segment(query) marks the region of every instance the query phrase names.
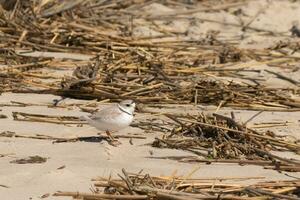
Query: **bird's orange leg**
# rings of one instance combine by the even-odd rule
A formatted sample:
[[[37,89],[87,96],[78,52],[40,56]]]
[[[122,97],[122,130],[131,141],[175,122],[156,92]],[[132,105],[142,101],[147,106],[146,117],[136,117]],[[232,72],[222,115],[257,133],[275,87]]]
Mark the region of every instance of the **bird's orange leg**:
[[[113,146],[117,146],[121,144],[121,142],[120,142],[114,138],[110,132],[108,131],[106,131],[106,133],[109,139],[108,143]]]
[[[115,139],[109,131],[107,129],[106,133],[109,138],[111,141],[115,141]]]

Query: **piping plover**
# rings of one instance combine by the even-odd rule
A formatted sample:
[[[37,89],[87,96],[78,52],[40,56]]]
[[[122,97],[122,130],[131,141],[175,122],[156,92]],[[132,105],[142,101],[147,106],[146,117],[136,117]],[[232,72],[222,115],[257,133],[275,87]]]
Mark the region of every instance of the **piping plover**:
[[[133,115],[135,107],[135,103],[131,100],[125,100],[123,101],[122,101],[118,104],[111,106],[97,112],[90,116],[83,116],[82,118],[86,120],[90,125],[101,131],[105,131],[111,140],[113,141],[113,137],[111,136],[110,132],[114,131],[118,131],[130,125],[133,119]]]

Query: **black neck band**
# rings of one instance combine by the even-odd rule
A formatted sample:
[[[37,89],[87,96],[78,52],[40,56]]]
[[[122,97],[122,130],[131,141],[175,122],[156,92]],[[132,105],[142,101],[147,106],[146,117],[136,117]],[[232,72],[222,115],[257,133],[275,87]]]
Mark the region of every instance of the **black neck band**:
[[[132,116],[132,114],[125,110],[118,104],[119,109],[123,112],[127,114]]]

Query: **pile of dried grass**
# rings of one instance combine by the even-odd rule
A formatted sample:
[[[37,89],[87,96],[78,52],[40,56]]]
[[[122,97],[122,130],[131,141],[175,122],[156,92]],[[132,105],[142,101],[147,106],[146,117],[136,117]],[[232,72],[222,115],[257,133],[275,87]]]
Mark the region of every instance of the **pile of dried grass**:
[[[112,179],[100,178],[94,179],[95,183],[93,189],[93,193],[69,192],[56,192],[53,196],[70,196],[74,199],[82,199],[86,200],[95,199],[134,199],[169,200],[194,200],[198,199],[209,200],[213,199],[236,200],[281,199],[298,200],[300,184],[299,180],[289,181],[263,182],[250,185],[237,183],[232,181],[244,180],[247,178],[232,178],[196,179],[192,179],[188,177],[171,177],[163,176],[159,177],[146,174],[138,174],[128,173],[123,169],[123,175],[119,175],[121,179]],[[258,177],[248,177],[248,179],[254,179]]]
[[[0,78],[6,82],[12,82],[10,86],[4,85],[2,91],[30,93],[47,93],[82,99],[117,100],[125,98],[135,99],[144,103],[151,103],[155,102],[180,104],[191,103],[205,103],[218,105],[221,103],[228,106],[252,109],[286,110],[287,109],[298,110],[300,104],[286,95],[279,96],[279,92],[299,94],[299,90],[292,91],[284,88],[267,89],[254,78],[246,78],[239,72],[250,71],[256,71],[247,68],[245,62],[253,60],[259,63],[276,65],[276,63],[299,61],[297,56],[278,55],[278,51],[282,52],[282,48],[295,48],[291,43],[264,50],[239,49],[237,45],[241,39],[234,38],[230,40],[221,38],[218,32],[210,31],[201,39],[187,39],[184,34],[165,29],[161,23],[177,17],[192,21],[188,16],[192,13],[203,12],[216,12],[222,10],[235,9],[245,5],[248,1],[237,1],[229,0],[216,5],[209,1],[199,2],[202,9],[194,9],[187,1],[176,4],[164,1],[165,5],[176,10],[167,14],[157,15],[147,15],[143,11],[151,2],[142,0],[138,1],[85,1],[81,0],[71,1],[61,1],[51,0],[31,1],[8,1],[2,2],[4,9],[0,17],[0,39],[3,52],[0,59],[7,67],[0,69],[0,74],[4,74],[8,71],[23,77],[19,82],[9,76]],[[72,87],[72,83],[77,85],[78,78],[67,79],[61,76],[48,74],[53,70],[61,69],[68,70],[95,64],[96,56],[100,62],[98,76],[94,76],[79,87]],[[159,36],[140,37],[133,34],[133,28],[142,25],[148,26],[160,32]],[[252,84],[231,83],[219,81],[206,81],[214,77],[223,76],[248,80]],[[271,34],[267,31],[255,29],[248,25],[247,28],[237,24],[225,24],[227,26],[241,27],[245,30],[261,31]],[[72,59],[54,59],[51,54],[44,59],[39,56],[49,53]],[[274,74],[295,85],[299,83],[294,80],[276,73]],[[84,58],[73,55],[65,53],[78,53],[85,54]],[[212,23],[224,23],[208,20],[200,19]],[[178,10],[178,7],[185,7],[186,11]],[[35,56],[27,53],[31,51],[35,51]]]
[[[202,114],[195,116],[176,116],[168,114],[167,116],[178,124],[168,136],[162,138],[158,138],[153,142],[152,146],[162,148],[172,148],[185,150],[202,157],[190,158],[192,159],[176,158],[179,160],[187,162],[201,162],[201,158],[204,157],[204,162],[233,162],[243,164],[254,164],[266,166],[273,169],[289,171],[300,171],[300,160],[289,159],[273,154],[272,151],[287,151],[299,154],[300,150],[299,142],[286,140],[284,137],[280,137],[271,132],[260,133],[254,130],[247,128],[245,125],[237,123],[234,119],[218,114],[213,114],[213,116],[209,116]]]

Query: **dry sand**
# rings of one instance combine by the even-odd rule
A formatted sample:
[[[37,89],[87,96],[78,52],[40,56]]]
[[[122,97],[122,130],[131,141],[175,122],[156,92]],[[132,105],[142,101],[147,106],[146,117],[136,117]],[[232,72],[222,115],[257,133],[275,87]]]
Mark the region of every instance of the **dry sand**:
[[[154,148],[147,144],[154,140],[154,136],[160,136],[156,133],[145,133],[137,128],[128,128],[118,134],[140,134],[147,136],[147,140],[133,139],[133,145],[130,144],[128,139],[120,139],[122,145],[115,147],[108,145],[105,141],[101,142],[52,143],[52,141],[20,138],[0,138],[0,152],[3,154],[12,154],[0,159],[0,183],[10,187],[6,188],[0,187],[0,194],[3,199],[39,199],[40,196],[49,193],[51,194],[58,190],[71,191],[88,191],[91,186],[91,178],[98,176],[108,177],[110,175],[116,176],[124,168],[132,172],[137,172],[142,169],[154,175],[170,175],[174,173],[177,175],[187,175],[193,170],[199,167],[194,176],[197,177],[261,177],[262,179],[249,180],[245,183],[255,182],[265,180],[275,180],[290,179],[285,174],[272,170],[266,170],[258,166],[241,166],[234,164],[189,164],[168,160],[159,160],[147,158],[149,156],[170,156],[191,155],[190,153],[177,150],[161,149]],[[61,115],[79,116],[85,114],[80,112],[75,106],[72,110],[57,108],[48,108],[45,106],[33,106],[29,107],[3,107],[1,113],[7,115],[9,119],[1,119],[1,123],[0,132],[9,130],[20,134],[29,135],[42,134],[57,137],[90,136],[98,134],[96,130],[85,125],[79,128],[75,125],[59,125],[47,123],[27,122],[13,121],[11,114],[12,111],[18,111],[38,114]],[[298,121],[300,113],[287,113],[265,112],[253,120],[249,126],[257,122],[278,122],[287,121],[294,122],[289,126],[285,127],[273,128],[275,132],[281,134],[287,134],[298,137],[300,127]],[[33,102],[43,104],[51,104],[53,99],[59,98],[51,95],[41,95],[15,94],[7,93],[1,96],[1,103],[8,103],[11,101]],[[36,164],[14,164],[9,162],[15,159],[27,157],[37,155],[49,158],[46,163]],[[237,119],[245,121],[258,111],[247,111],[233,110],[236,114]],[[191,107],[196,110],[192,112],[201,112],[204,110],[196,106],[187,106],[189,111]],[[227,108],[219,112],[223,114],[228,114],[232,109]],[[186,112],[182,106],[174,111]],[[205,112],[213,111],[215,108],[211,106]],[[146,117],[139,113],[136,118],[141,118]],[[300,173],[290,173],[294,176],[300,176]],[[66,100],[65,103],[74,102],[73,100]],[[46,199],[57,199],[57,197],[49,197]],[[57,169],[63,166],[66,167],[62,169]],[[173,112],[169,108],[167,112]]]
[[[153,152],[153,156],[192,155],[187,152],[175,150],[153,148],[149,144],[160,133],[144,133],[141,129],[131,127],[118,134],[140,134],[146,136],[147,140],[133,139],[133,145],[130,144],[128,139],[121,139],[122,145],[113,147],[104,142],[81,142],[52,144],[52,141],[20,138],[0,138],[0,154],[11,154],[0,159],[0,185],[8,186],[8,188],[0,187],[0,199],[14,200],[27,199],[38,199],[45,194],[51,194],[58,190],[67,191],[89,191],[91,184],[91,178],[98,176],[115,176],[124,168],[132,172],[137,172],[142,169],[154,175],[186,175],[193,170],[199,168],[194,174],[195,177],[261,177],[263,179],[249,180],[244,183],[268,180],[291,179],[285,174],[300,177],[300,173],[282,173],[272,170],[266,170],[261,167],[252,165],[242,166],[234,164],[189,164],[168,160],[158,160],[147,158]],[[45,123],[14,121],[12,117],[13,111],[41,114],[79,116],[84,114],[75,106],[70,109],[62,108],[48,108],[54,99],[60,98],[52,95],[22,94],[3,93],[0,97],[0,103],[10,103],[10,101],[16,101],[28,103],[43,104],[39,106],[16,107],[12,106],[0,107],[0,113],[7,115],[8,119],[0,119],[0,131],[12,131],[20,134],[29,135],[40,134],[58,137],[88,136],[97,134],[96,130],[85,125],[81,128],[74,125],[60,125]],[[240,45],[243,48],[265,48],[281,40],[289,40],[288,36],[266,36],[259,32],[250,32],[246,34],[240,31],[241,28],[203,21],[199,19],[211,19],[231,23],[237,23],[239,19],[227,12],[217,13],[196,13],[192,16],[199,20],[192,26],[187,20],[175,20],[167,24],[165,28],[188,33],[187,37],[194,38],[201,38],[209,30],[221,31],[221,35],[228,38],[245,36]],[[242,17],[246,22],[262,8],[265,10],[258,16],[250,26],[253,27],[266,29],[286,34],[296,20],[300,18],[300,1],[258,1],[253,1],[243,8],[247,15]],[[276,134],[289,135],[300,139],[299,126],[300,112],[287,113],[283,112],[264,112],[249,123],[249,127],[259,122],[292,122],[287,126],[271,128]],[[253,63],[248,64],[250,68],[262,69],[261,77],[269,87],[279,86],[286,87],[294,86],[287,82],[278,79],[262,70],[269,66]],[[9,162],[15,159],[37,155],[48,158],[47,162],[39,164],[14,164]],[[179,111],[185,112],[192,108],[193,112],[214,112],[215,106],[181,106],[177,108],[162,110],[170,112]],[[251,111],[235,110],[229,108],[222,108],[219,112],[227,115],[233,110],[239,121],[246,121],[258,111]],[[145,12],[162,14],[173,10],[159,3],[154,3],[145,8]],[[141,25],[134,28],[134,35],[145,36],[159,34],[149,27],[145,27]],[[272,68],[299,81],[299,70],[295,72],[283,70],[279,68]],[[28,54],[28,56],[47,56],[54,57],[63,55],[45,53],[41,54]],[[67,104],[73,102],[82,103],[87,101],[72,100],[68,99],[63,102]],[[83,55],[80,57],[76,56],[77,59],[86,60],[89,56]],[[45,199],[69,199],[49,196]],[[245,74],[250,77],[257,76],[259,74]],[[137,118],[146,117],[138,113]],[[65,71],[61,75],[71,72]],[[287,157],[295,155],[286,154]],[[58,169],[64,165],[64,169]],[[136,23],[140,22],[136,18]]]

